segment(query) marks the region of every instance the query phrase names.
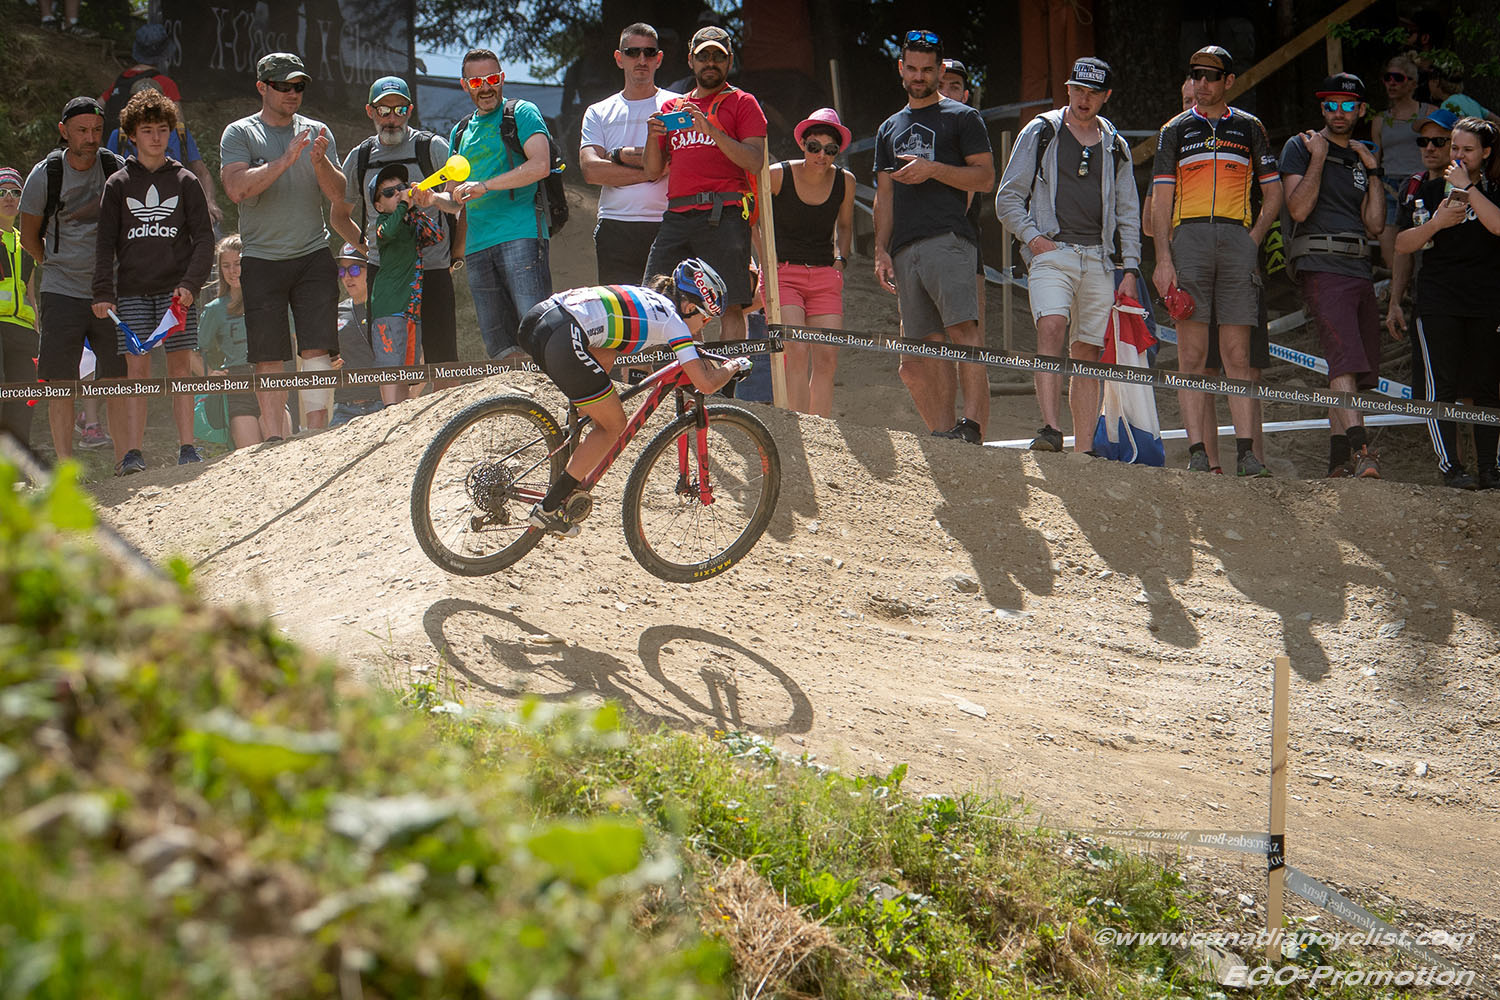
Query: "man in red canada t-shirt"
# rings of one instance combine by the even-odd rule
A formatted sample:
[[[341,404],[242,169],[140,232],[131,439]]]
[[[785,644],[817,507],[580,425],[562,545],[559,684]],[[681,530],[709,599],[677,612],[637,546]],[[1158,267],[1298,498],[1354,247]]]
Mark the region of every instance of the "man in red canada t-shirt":
[[[704,259],[723,277],[728,291],[720,332],[721,341],[745,339],[744,309],[753,300],[750,276],[750,231],[744,199],[750,177],[759,174],[765,153],[766,117],[754,96],[727,84],[733,60],[731,38],[721,27],[707,26],[693,34],[688,62],[697,84],[685,97],[671,100],[649,120],[648,139],[644,149],[644,168],[647,181],[658,179],[671,166],[668,178],[668,207],[649,255],[645,275],[670,274],[678,261],[695,256]],[[668,131],[664,118],[682,110],[691,116],[691,126]]]

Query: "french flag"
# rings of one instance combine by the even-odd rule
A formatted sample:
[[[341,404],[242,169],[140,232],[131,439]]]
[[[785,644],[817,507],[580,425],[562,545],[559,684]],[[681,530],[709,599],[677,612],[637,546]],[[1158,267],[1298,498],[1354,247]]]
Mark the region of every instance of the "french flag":
[[[1165,462],[1164,447],[1152,387],[1106,380],[1101,393],[1101,413],[1094,433],[1094,451],[1100,456],[1114,460],[1161,467]],[[1157,343],[1145,323],[1146,309],[1131,297],[1121,295],[1111,310],[1106,344],[1101,359],[1104,363],[1135,367],[1148,367],[1147,352]]]
[[[111,310],[110,316],[125,334],[127,350],[137,355],[145,355],[171,335],[186,330],[186,308],[175,294],[168,309],[153,331],[144,341]]]

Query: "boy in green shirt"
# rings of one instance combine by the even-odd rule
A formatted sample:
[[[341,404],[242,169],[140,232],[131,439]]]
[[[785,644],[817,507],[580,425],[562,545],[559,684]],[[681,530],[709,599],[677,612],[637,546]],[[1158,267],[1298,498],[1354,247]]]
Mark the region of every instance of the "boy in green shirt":
[[[440,234],[428,216],[412,208],[406,165],[393,162],[378,172],[371,184],[371,201],[378,214],[376,238],[381,262],[370,290],[371,336],[376,362],[385,368],[417,365],[420,352],[420,325],[422,282],[422,250],[440,240]],[[382,402],[388,406],[406,398],[404,385],[381,385]]]

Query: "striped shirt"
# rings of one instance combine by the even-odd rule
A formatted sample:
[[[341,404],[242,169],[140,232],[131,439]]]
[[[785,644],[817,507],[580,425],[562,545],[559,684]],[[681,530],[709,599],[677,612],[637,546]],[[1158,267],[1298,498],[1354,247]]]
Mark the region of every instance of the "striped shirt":
[[[549,301],[567,311],[583,329],[590,346],[630,354],[652,346],[670,346],[680,361],[698,358],[691,333],[671,299],[661,293],[633,285],[609,285],[578,288],[554,294]]]

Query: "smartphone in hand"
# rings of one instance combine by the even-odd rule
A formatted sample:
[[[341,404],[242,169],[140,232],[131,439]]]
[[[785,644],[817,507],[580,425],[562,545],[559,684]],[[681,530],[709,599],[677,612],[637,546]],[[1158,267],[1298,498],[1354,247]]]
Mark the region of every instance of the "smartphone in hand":
[[[668,132],[690,128],[694,125],[691,113],[685,110],[661,114],[661,118]]]

